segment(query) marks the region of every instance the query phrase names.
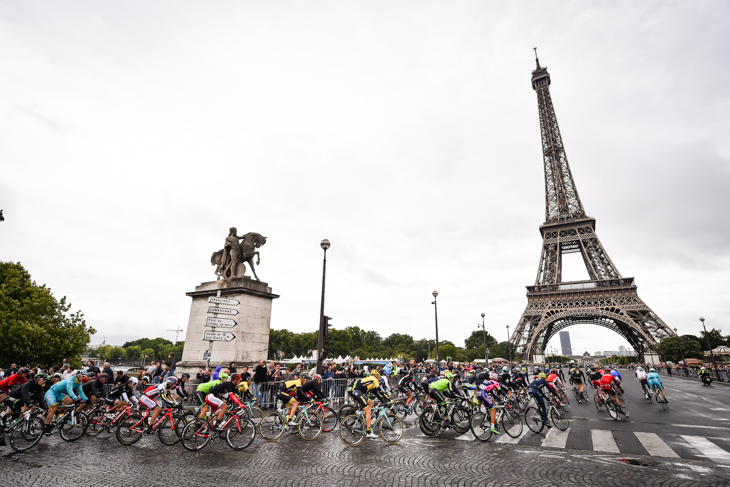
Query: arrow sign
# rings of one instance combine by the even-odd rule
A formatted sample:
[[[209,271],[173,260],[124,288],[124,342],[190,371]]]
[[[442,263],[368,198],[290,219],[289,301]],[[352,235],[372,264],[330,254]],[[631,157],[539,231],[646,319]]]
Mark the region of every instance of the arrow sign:
[[[215,327],[234,328],[237,324],[236,320],[231,319],[221,318],[207,317],[206,322],[206,326]]]
[[[228,305],[232,305],[236,306],[240,304],[239,300],[226,298],[216,297],[209,297],[208,300],[209,303],[223,304]]]
[[[209,307],[208,310],[209,313],[216,313],[221,314],[236,315],[240,312],[239,311],[235,309],[224,308],[214,307]]]
[[[205,331],[203,336],[203,340],[212,341],[232,341],[236,337],[233,333],[229,332],[209,331]]]

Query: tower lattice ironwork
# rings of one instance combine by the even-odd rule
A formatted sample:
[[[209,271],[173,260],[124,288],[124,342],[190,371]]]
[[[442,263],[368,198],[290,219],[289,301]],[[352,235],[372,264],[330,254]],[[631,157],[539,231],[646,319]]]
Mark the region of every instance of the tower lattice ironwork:
[[[546,67],[541,66],[536,55],[536,68],[532,73],[532,87],[537,93],[545,182],[545,223],[539,227],[543,240],[541,256],[535,284],[527,287],[528,304],[510,340],[519,354],[525,359],[542,361],[548,341],[562,329],[579,324],[592,324],[609,328],[625,338],[643,361],[645,353],[656,350],[661,339],[676,335],[638,296],[634,278],[622,277],[602,245],[596,233],[596,220],[586,215],[572,176],[549,90],[551,79]],[[562,256],[571,253],[580,253],[589,275],[588,281],[563,282],[562,277]]]

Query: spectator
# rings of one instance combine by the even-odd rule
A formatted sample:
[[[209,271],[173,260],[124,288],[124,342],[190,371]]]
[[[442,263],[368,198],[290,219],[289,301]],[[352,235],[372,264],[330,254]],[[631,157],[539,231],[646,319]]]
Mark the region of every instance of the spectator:
[[[97,374],[97,375],[101,373],[101,371],[95,364],[94,360],[89,360],[87,364],[88,365],[87,370],[89,372],[93,372]]]
[[[19,369],[15,363],[12,363],[10,368],[6,370],[6,374],[9,378],[9,376],[17,373]]]
[[[153,383],[158,385],[161,381],[161,377],[163,372],[162,362],[161,360],[156,363],[156,367],[154,370],[153,375]]]
[[[174,375],[176,368],[176,361],[174,357],[174,353],[170,352],[168,356],[168,361],[167,359],[166,365],[169,366],[169,371],[168,376],[170,376]]]
[[[112,384],[114,380],[114,373],[111,368],[111,366],[109,362],[105,362],[104,364],[104,368],[103,373],[108,376],[107,377],[107,383]]]
[[[265,384],[269,382],[269,378],[264,359],[255,368],[253,378],[254,385],[252,394],[259,400],[259,405],[265,408],[267,404],[267,397],[265,388]]]
[[[147,370],[147,375],[150,375],[148,376],[153,377],[156,369],[157,367],[156,361],[154,360],[152,360]]]
[[[229,369],[230,373],[232,374],[237,373],[237,369],[235,365],[235,362],[230,362]]]
[[[201,383],[205,383],[210,382],[211,378],[211,374],[209,369],[199,369],[199,371],[196,375],[197,380]]]
[[[251,379],[252,376],[251,375],[248,370],[248,366],[244,366],[242,370],[241,376],[243,381],[247,381]]]

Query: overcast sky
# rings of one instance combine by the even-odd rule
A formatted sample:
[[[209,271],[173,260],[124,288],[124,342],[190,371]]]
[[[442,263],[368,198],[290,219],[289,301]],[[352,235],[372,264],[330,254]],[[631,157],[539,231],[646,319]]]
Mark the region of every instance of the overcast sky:
[[[186,328],[191,299],[184,294],[214,277],[209,255],[221,248],[230,226],[268,236],[257,273],[281,298],[273,302],[272,327],[300,332],[318,329],[323,238],[329,238],[326,308],[335,328],[354,325],[386,335],[396,332],[432,338],[435,330],[431,291],[438,290],[440,337],[461,345],[486,312],[487,330],[502,341],[517,323],[527,303],[525,286],[534,284],[542,244],[538,227],[544,220],[544,184],[536,96],[530,85],[534,46],[552,76],[551,92],[574,178],[586,212],[597,219],[598,236],[623,277],[635,277],[640,297],[672,328],[697,335],[704,315],[707,327],[730,329],[723,321],[730,313],[730,138],[729,4],[725,2],[484,2],[371,1],[365,2],[38,2],[25,0],[0,2],[0,204],[6,219],[0,226],[0,260],[22,262],[38,283],[46,283],[58,298],[66,296],[98,332],[91,341],[118,344],[141,337],[175,337],[176,327]],[[575,351],[615,350],[626,341],[606,329],[585,325],[569,328]],[[588,278],[578,254],[571,254],[563,280]]]

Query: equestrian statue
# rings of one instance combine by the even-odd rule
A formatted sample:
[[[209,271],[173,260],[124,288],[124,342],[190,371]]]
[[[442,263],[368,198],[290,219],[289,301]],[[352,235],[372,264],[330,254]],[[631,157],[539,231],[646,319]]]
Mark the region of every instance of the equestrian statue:
[[[215,273],[218,279],[243,278],[245,273],[245,263],[247,262],[256,280],[260,281],[256,273],[253,261],[254,256],[256,256],[256,265],[260,265],[260,255],[257,249],[266,243],[266,237],[254,232],[248,233],[242,236],[237,236],[237,228],[231,227],[228,235],[225,240],[224,248],[212,254],[211,259],[211,265],[216,266]]]

